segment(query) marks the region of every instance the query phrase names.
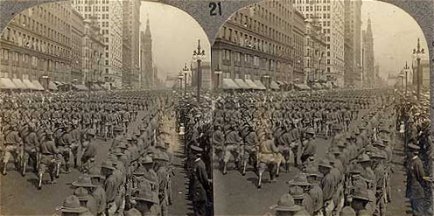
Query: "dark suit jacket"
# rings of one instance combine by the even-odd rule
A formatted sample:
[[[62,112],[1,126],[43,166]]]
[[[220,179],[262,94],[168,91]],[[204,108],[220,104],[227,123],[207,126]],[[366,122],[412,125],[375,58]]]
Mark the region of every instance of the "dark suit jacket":
[[[209,191],[209,186],[208,177],[205,164],[202,160],[197,160],[199,161],[194,162],[193,168],[192,183],[192,195],[193,201],[206,201],[207,199],[207,191]]]

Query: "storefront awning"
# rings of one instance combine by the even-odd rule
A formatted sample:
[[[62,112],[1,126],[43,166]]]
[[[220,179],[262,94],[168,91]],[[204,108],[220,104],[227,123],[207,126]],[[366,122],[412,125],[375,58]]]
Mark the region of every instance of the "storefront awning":
[[[53,81],[49,81],[48,88],[49,90],[56,91],[58,90],[57,86]]]
[[[274,90],[279,90],[279,86],[275,81],[271,81],[270,88]]]
[[[19,79],[12,79],[12,81],[18,89],[28,89],[28,87]]]
[[[36,86],[29,80],[28,79],[24,79],[22,80],[23,84],[28,88],[26,89],[37,90]]]
[[[240,88],[232,79],[226,78],[224,80],[223,78],[223,83],[222,88],[225,89],[240,89]]]
[[[0,78],[0,89],[15,89],[17,88],[13,82],[8,78]]]
[[[38,90],[43,91],[44,89],[42,85],[40,84],[38,80],[33,80],[32,82],[36,88],[36,90]]]
[[[266,88],[262,83],[260,80],[256,80],[253,82],[257,85],[255,86],[258,86],[258,89],[262,90],[266,90]]]
[[[308,90],[311,88],[305,84],[294,84],[294,87],[299,90]]]
[[[260,89],[252,80],[248,79],[246,79],[245,82],[250,88],[251,89]]]
[[[242,79],[234,79],[234,82],[242,89],[251,89],[249,85],[245,83]]]

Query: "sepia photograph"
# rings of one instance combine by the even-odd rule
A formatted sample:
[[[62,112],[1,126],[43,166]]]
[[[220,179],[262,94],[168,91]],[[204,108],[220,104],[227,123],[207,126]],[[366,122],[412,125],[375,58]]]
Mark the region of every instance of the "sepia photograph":
[[[212,67],[214,71],[214,91],[218,92],[213,106],[213,128],[212,143],[214,151],[213,165],[214,209],[216,215],[332,215],[339,216],[364,215],[432,215],[431,167],[432,145],[430,135],[429,102],[430,65],[426,41],[421,29],[413,18],[401,9],[393,5],[377,1],[345,0],[302,0],[274,1],[270,0],[253,4],[234,13],[221,28],[212,47]]]
[[[211,149],[200,146],[201,142],[186,146],[191,138],[190,132],[180,133],[179,127],[185,123],[183,131],[198,129],[205,134],[209,134],[205,126],[211,122],[211,117],[206,121],[191,110],[184,110],[181,124],[180,103],[186,92],[192,91],[193,71],[201,70],[204,82],[203,88],[210,88],[210,45],[207,37],[201,26],[188,13],[164,3],[134,0],[129,1],[111,0],[73,0],[38,5],[25,10],[16,15],[1,33],[0,104],[1,196],[0,215],[212,215],[211,159],[207,156]],[[182,105],[191,108],[198,104]],[[199,106],[199,111],[207,106]]]
[[[233,216],[237,215],[254,216],[424,216],[433,215],[433,156],[430,113],[430,36],[417,13],[423,14],[419,1],[413,12],[404,6],[375,0],[263,0],[259,1],[169,0],[75,0],[34,2],[23,0],[10,4],[0,1],[2,16],[13,16],[7,23],[1,20],[0,45],[0,215],[125,216]]]

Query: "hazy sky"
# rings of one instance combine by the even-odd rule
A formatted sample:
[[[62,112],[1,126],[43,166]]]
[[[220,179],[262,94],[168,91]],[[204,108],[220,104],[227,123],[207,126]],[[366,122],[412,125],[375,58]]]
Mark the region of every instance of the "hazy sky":
[[[201,41],[201,46],[204,50],[208,61],[211,59],[210,52],[210,45],[205,33],[198,23],[186,13],[174,7],[158,3],[141,1],[141,30],[145,32],[147,16],[149,15],[150,25],[153,42],[153,60],[159,71],[159,77],[164,80],[165,80],[167,74],[172,75],[177,75],[187,62],[190,67],[190,62],[192,59],[193,50],[197,49],[198,39]]]
[[[362,30],[366,29],[368,17],[370,15],[373,33],[374,43],[375,60],[380,64],[380,76],[387,77],[388,72],[395,74],[399,73],[399,70],[405,66],[405,61],[407,61],[411,67],[412,51],[417,46],[417,38],[419,37],[421,41],[421,47],[428,51],[426,42],[421,29],[414,19],[411,16],[401,9],[393,5],[377,1],[368,0],[364,0],[362,7]]]

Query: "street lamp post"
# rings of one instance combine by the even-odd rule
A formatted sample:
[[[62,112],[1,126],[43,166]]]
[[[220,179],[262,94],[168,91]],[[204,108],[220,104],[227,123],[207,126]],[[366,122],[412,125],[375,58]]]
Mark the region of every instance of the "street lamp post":
[[[186,97],[187,91],[187,77],[189,69],[185,63],[185,67],[183,68],[184,78],[184,94]]]
[[[417,84],[417,98],[419,101],[420,97],[420,89],[421,75],[420,64],[421,58],[424,53],[424,49],[421,49],[420,46],[420,40],[418,37],[417,48],[418,49],[413,49],[413,56],[416,58],[417,62],[417,74],[416,78]]]
[[[214,73],[217,75],[217,80],[216,89],[218,92],[218,90],[220,86],[220,76],[222,73],[222,72],[219,67],[219,63],[217,66],[217,68]]]
[[[181,96],[182,94],[182,80],[184,76],[182,72],[180,72],[178,76],[180,86],[179,90],[180,88]]]
[[[266,82],[266,87],[267,87],[266,91],[269,91],[270,86],[269,83],[270,76],[268,75],[264,75],[263,77],[265,78]]]
[[[205,50],[202,49],[200,45],[200,40],[198,40],[198,45],[197,50],[194,50],[193,53],[193,60],[196,61],[197,61],[197,101],[199,104],[200,100],[200,96],[201,80],[201,63],[203,58],[204,60],[205,56]]]
[[[406,61],[406,64],[404,68],[405,76],[405,97],[407,97],[407,90],[408,82],[407,78],[408,80],[408,75],[409,67]]]

